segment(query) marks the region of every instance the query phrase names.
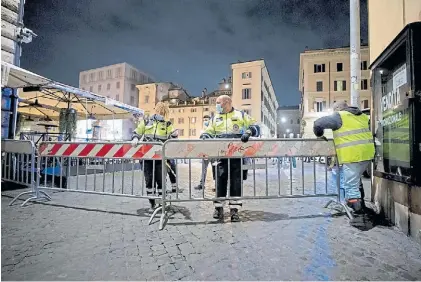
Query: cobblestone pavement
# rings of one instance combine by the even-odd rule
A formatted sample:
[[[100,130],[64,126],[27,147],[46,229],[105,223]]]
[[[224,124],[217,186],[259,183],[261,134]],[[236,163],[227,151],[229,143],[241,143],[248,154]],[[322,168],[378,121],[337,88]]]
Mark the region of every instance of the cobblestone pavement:
[[[49,192],[54,200],[44,203],[30,204],[22,208],[19,201],[10,208],[7,204],[19,191],[2,192],[2,280],[9,280],[412,280],[421,279],[421,247],[396,229],[378,226],[366,232],[351,227],[345,217],[332,216],[331,211],[322,208],[328,199],[321,198],[297,199],[257,200],[245,202],[241,215],[241,222],[231,224],[227,213],[225,223],[215,222],[212,218],[212,204],[208,202],[178,203],[165,229],[158,232],[157,219],[153,225],[148,226],[147,200],[64,192]],[[192,187],[196,184],[200,176],[200,165],[195,163],[192,167]],[[299,181],[301,170],[293,170],[293,186],[301,187]],[[276,192],[278,185],[273,173],[269,178]],[[259,177],[257,194],[266,188]],[[186,185],[182,170],[180,165],[180,184]],[[310,192],[314,186],[311,181],[304,184]],[[311,179],[312,165],[304,173]],[[209,184],[205,195],[213,195]],[[290,172],[286,167],[284,178]],[[281,187],[290,182],[287,178]],[[207,182],[211,184],[211,172]],[[316,171],[322,170],[318,164]]]

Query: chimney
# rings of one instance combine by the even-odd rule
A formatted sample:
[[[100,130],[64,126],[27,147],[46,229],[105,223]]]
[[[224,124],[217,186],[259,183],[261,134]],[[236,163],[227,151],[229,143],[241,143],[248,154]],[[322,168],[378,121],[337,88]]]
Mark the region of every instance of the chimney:
[[[206,96],[207,92],[207,88],[204,88],[202,92],[202,98],[204,98]]]

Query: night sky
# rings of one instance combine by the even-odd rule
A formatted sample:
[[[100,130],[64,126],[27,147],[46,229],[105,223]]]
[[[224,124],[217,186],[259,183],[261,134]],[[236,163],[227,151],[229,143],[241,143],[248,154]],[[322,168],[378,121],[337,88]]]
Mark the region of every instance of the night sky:
[[[344,46],[349,44],[349,0],[172,0],[26,0],[24,23],[39,36],[23,48],[22,67],[52,79],[78,87],[78,75],[80,71],[116,63],[126,62],[151,75],[158,81],[169,81],[182,85],[192,96],[199,96],[204,86],[209,90],[216,89],[218,81],[230,74],[230,63],[261,58],[265,59],[279,103],[283,105],[299,104],[298,78],[299,54],[307,47],[313,49]],[[361,36],[367,43],[367,9],[366,0],[361,0]]]

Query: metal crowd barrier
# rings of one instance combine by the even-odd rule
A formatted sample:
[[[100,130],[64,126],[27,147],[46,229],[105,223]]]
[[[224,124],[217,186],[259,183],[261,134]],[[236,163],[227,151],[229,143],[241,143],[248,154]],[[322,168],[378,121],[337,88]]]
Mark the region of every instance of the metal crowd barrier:
[[[169,160],[188,159],[187,178],[185,177],[182,169],[177,166],[177,191],[171,194],[165,192],[165,184],[162,199],[162,205],[155,210],[149,222],[150,225],[157,212],[162,211],[158,228],[162,231],[168,220],[168,212],[171,204],[176,202],[246,200],[290,198],[335,197],[337,201],[329,201],[325,207],[335,203],[351,217],[352,216],[347,208],[340,200],[341,191],[339,177],[333,180],[331,174],[328,175],[328,163],[320,164],[315,157],[332,157],[336,155],[333,141],[328,141],[317,139],[269,139],[251,140],[247,143],[243,143],[239,140],[221,139],[208,140],[170,140],[164,143],[162,154],[162,162]],[[213,160],[214,165],[226,159],[228,163],[228,184],[226,197],[217,197],[208,193],[204,189],[200,191],[192,191],[192,174],[198,182],[197,176],[201,172],[192,172],[192,159]],[[240,163],[243,174],[241,178],[241,197],[230,196],[230,166],[232,162]],[[289,159],[291,163],[295,162],[301,172],[298,176],[294,173],[292,163],[287,170],[280,161],[276,162],[270,170],[269,158],[276,158]],[[257,158],[265,160],[264,174],[261,170],[256,170],[253,160]],[[306,163],[302,160],[300,166],[296,161],[297,157],[301,159],[305,157],[313,157],[312,163]],[[316,172],[316,166],[324,166],[323,176],[319,177]],[[245,169],[250,169],[250,165],[246,168],[243,159],[251,159],[251,171],[245,172]],[[214,183],[216,192],[218,190],[217,184],[219,175],[215,173]],[[164,165],[161,176],[165,178],[167,174],[167,169]],[[313,174],[309,182],[305,181],[307,174]],[[189,191],[180,195],[181,190]],[[328,183],[334,181],[334,187]],[[294,178],[302,181],[294,182]],[[264,186],[256,184],[264,182]],[[272,180],[275,176],[277,181]],[[241,158],[240,162],[236,161]]]
[[[150,160],[154,161],[161,160],[162,143],[141,143],[136,147],[132,147],[131,143],[97,143],[85,142],[81,143],[65,142],[42,142],[39,147],[39,153],[38,166],[40,169],[40,175],[38,183],[38,188],[43,189],[65,191],[83,193],[118,196],[139,198],[160,199],[158,196],[147,196],[146,191],[144,177],[142,169],[146,160]]]
[[[32,190],[18,194],[8,205],[11,205],[22,196],[28,194],[32,196],[24,201],[21,206],[23,206],[30,201],[42,198],[49,200],[52,199],[44,192],[39,190],[36,184],[36,180],[38,175],[36,165],[36,156],[35,152],[36,150],[33,141],[27,140],[10,140],[6,139],[1,141],[1,158],[2,162],[1,171],[1,180],[27,186]]]

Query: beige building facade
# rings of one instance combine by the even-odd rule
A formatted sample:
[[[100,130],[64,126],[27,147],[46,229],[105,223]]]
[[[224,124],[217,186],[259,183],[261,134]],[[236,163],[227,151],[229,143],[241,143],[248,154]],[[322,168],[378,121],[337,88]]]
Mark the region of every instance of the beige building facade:
[[[323,116],[330,114],[333,105],[336,101],[341,100],[350,101],[350,49],[348,48],[323,49],[315,50],[307,50],[300,54],[299,89],[301,93],[302,125],[302,133],[304,138],[310,138],[314,137],[313,130],[313,125],[315,120]],[[368,46],[361,46],[361,79],[360,92],[361,108],[369,108],[371,103],[369,60],[369,50]],[[332,132],[325,132],[327,137],[332,137]]]
[[[237,63],[231,65],[232,77],[225,78],[220,81],[216,90],[209,93],[205,89],[200,97],[191,97],[186,90],[171,83],[152,83],[136,86],[139,91],[139,102],[138,107],[145,110],[147,114],[153,113],[154,106],[159,101],[163,101],[168,103],[170,108],[170,120],[179,131],[179,139],[198,138],[204,129],[203,124],[203,118],[213,116],[215,112],[216,98],[221,95],[227,95],[231,96],[235,108],[244,111],[253,117],[263,128],[264,132],[268,134],[272,131],[276,134],[276,111],[278,104],[267,69],[263,60],[249,62]]]
[[[279,105],[276,96],[269,73],[264,60],[252,61],[235,63],[231,65],[232,75],[232,98],[234,106],[246,112],[258,122],[265,126],[267,131],[272,132],[276,134],[277,127],[276,125],[277,109]]]
[[[392,41],[407,24],[418,21],[421,21],[421,0],[368,0],[368,11],[369,15],[368,20],[369,29],[370,61],[373,62]]]
[[[386,215],[397,227],[420,243],[421,243],[421,188],[414,185],[410,185],[382,177],[378,174],[374,173],[372,180],[371,199],[379,210],[383,211]],[[370,64],[374,62],[385,49],[407,24],[421,21],[421,0],[368,0],[368,12],[370,56]],[[374,108],[382,101],[373,100]],[[373,120],[377,116],[372,116]]]
[[[80,72],[79,79],[79,88],[113,99],[132,106],[137,106],[139,103],[139,95],[136,85],[153,82],[153,78],[149,75],[137,69],[131,65],[126,63],[121,63],[119,64],[111,65],[95,69],[92,69]],[[122,121],[122,126],[117,126],[114,130],[121,131],[115,134],[126,140],[130,139],[135,126],[134,121],[131,119]]]

